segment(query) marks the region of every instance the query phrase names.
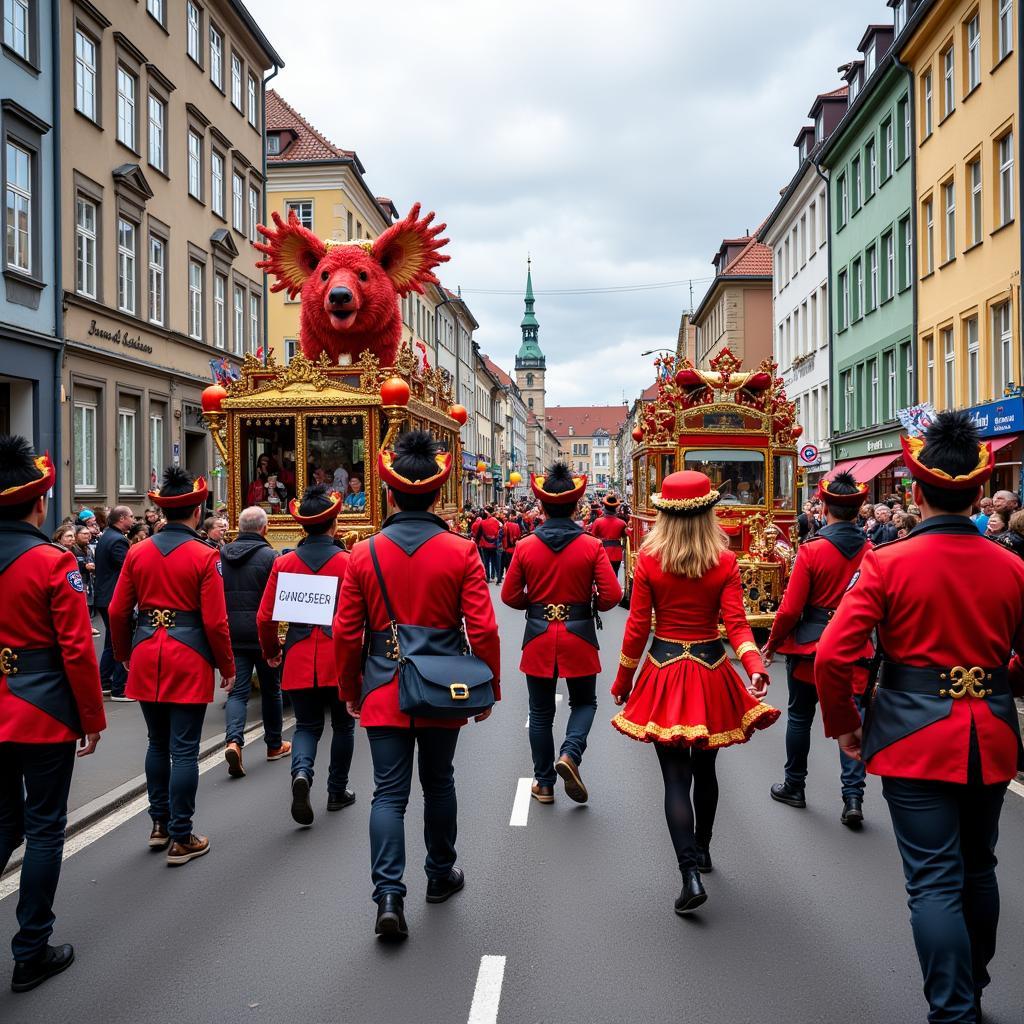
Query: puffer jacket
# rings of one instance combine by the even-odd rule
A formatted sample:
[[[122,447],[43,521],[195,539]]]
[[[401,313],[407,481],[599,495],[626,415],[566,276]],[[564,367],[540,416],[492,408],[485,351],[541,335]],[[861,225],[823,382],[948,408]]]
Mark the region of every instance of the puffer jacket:
[[[239,651],[259,652],[260,648],[256,624],[256,614],[275,559],[278,553],[259,533],[241,532],[236,539],[221,549],[222,571],[232,648]]]

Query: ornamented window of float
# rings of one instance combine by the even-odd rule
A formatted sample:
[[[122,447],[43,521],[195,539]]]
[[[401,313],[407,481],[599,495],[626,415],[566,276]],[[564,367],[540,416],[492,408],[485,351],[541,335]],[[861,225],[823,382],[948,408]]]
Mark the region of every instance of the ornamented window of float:
[[[369,514],[366,486],[366,422],[363,414],[354,413],[306,416],[306,478],[309,483],[323,483],[343,496],[342,516],[364,517]]]
[[[774,455],[773,460],[773,480],[774,486],[773,505],[774,509],[795,510],[795,458],[791,455]]]
[[[684,469],[703,472],[710,478],[712,486],[721,493],[721,506],[735,505],[763,507],[765,502],[765,456],[763,452],[740,449],[691,449],[684,453]]]
[[[666,476],[672,474],[675,470],[675,464],[676,460],[675,453],[666,453],[660,455],[660,472],[658,482],[658,489],[660,490]]]
[[[650,496],[659,492],[660,488],[658,478],[658,462],[659,456],[651,452],[646,459],[647,475],[646,491],[648,496],[648,504],[650,504]]]
[[[765,421],[758,413],[742,410],[724,410],[720,408],[687,413],[684,417],[684,431],[705,431],[725,433],[742,433],[765,430]]]
[[[649,496],[647,490],[647,455],[641,455],[635,461],[634,479],[636,492],[635,497],[635,507],[645,509],[649,507]]]
[[[241,496],[241,508],[258,505],[270,515],[286,515],[288,501],[297,496],[295,418],[289,415],[245,416],[240,419]]]

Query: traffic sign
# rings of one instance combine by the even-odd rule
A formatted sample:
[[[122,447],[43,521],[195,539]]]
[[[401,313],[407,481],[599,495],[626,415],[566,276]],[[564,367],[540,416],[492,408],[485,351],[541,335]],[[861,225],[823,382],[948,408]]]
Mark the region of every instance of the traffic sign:
[[[819,449],[813,444],[807,443],[800,448],[799,455],[801,463],[808,466],[813,465],[818,461],[819,455]]]

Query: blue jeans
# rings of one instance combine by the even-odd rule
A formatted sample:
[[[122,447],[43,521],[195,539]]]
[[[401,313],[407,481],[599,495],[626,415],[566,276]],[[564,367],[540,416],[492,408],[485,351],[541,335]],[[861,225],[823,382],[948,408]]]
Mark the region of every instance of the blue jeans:
[[[786,736],[786,747],[785,780],[791,789],[803,792],[807,775],[807,764],[811,741],[811,730],[818,701],[817,689],[813,684],[800,681],[793,676],[794,659],[787,657],[787,678],[789,697]],[[841,790],[843,798],[856,797],[863,799],[865,788],[865,766],[863,762],[850,758],[840,750]]]
[[[373,762],[375,788],[370,815],[371,874],[374,885],[373,898],[377,902],[387,893],[407,894],[403,879],[406,863],[404,817],[411,790],[414,752],[418,744],[418,770],[424,798],[424,834],[426,849],[425,869],[428,879],[445,879],[456,862],[457,808],[453,761],[460,729],[454,728],[401,728],[377,726],[366,728]]]
[[[346,791],[354,746],[354,733],[355,721],[348,713],[338,694],[337,687],[308,687],[289,691],[296,720],[292,749],[291,774],[293,778],[300,770],[312,780],[314,776],[314,765],[318,744],[324,730],[326,714],[329,709],[332,730],[331,753],[328,777],[328,793],[340,795]]]
[[[526,679],[529,693],[529,737],[536,781],[541,785],[553,787],[556,779],[553,728],[556,706],[555,700],[557,677],[545,678],[527,675]],[[581,763],[587,744],[587,738],[595,717],[597,707],[596,688],[596,675],[566,679],[570,711],[565,736],[558,755],[568,754],[577,765]]]
[[[99,665],[102,688],[111,691],[112,696],[124,696],[127,679],[127,671],[121,663],[115,661],[113,653],[108,608],[101,607],[96,609],[102,621],[104,628],[104,641]]]
[[[52,932],[55,919],[52,909],[60,874],[67,816],[67,804],[75,758],[75,742],[30,744],[0,742],[0,873],[5,868],[14,850],[25,838],[26,850],[21,869],[19,899],[16,912],[20,928],[11,943],[15,961],[30,961],[44,952]]]
[[[1006,785],[958,784],[884,776],[882,782],[904,868],[912,928],[924,980],[924,991],[930,1007],[928,1019],[933,1024],[975,1022],[974,997],[990,982],[987,966],[995,952],[999,908],[995,848]]]
[[[251,692],[251,683],[253,672],[257,673],[260,684],[261,710],[264,729],[264,740],[268,749],[280,748],[282,741],[283,708],[280,681],[280,670],[272,668],[256,652],[235,650],[234,654],[236,673],[234,686],[228,696],[225,709],[226,725],[226,743],[234,742],[243,747],[247,713],[247,705]]]
[[[193,821],[199,777],[198,756],[207,704],[179,704],[142,701],[140,705],[148,730],[149,744],[145,760],[145,768],[150,806],[149,813],[154,822],[165,822],[171,841],[187,841],[193,832]]]

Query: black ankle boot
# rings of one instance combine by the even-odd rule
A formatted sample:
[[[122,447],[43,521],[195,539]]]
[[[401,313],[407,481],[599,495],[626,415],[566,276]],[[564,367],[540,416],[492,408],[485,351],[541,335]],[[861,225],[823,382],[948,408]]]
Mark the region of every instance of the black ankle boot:
[[[772,799],[796,808],[806,808],[806,802],[804,791],[793,788],[788,782],[772,784],[770,792]]]
[[[855,796],[844,797],[844,808],[841,817],[842,824],[852,829],[859,829],[863,823],[864,818],[862,806],[862,798]]]
[[[27,992],[68,968],[74,960],[74,949],[69,943],[58,946],[47,946],[41,955],[30,961],[16,961],[14,968],[11,985],[12,992]]]
[[[399,894],[389,893],[383,896],[378,905],[375,933],[385,940],[395,940],[407,937],[409,933],[404,914],[404,900]]]
[[[713,864],[710,856],[709,847],[709,843],[696,842],[696,865],[697,869],[701,874],[710,873],[713,869]]]
[[[694,910],[707,901],[707,894],[702,883],[700,873],[695,867],[683,871],[683,885],[679,896],[674,905],[675,912],[682,916]]]

